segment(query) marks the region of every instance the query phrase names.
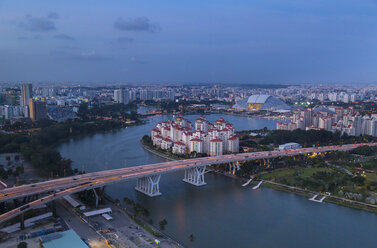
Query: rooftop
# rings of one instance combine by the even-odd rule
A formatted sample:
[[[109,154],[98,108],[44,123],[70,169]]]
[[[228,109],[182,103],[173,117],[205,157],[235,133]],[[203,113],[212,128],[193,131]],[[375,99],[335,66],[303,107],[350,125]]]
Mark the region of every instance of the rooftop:
[[[44,236],[40,238],[44,248],[64,248],[68,247],[81,248],[89,248],[73,230],[68,230],[66,231],[57,233],[53,233],[49,235]]]
[[[247,103],[258,104],[262,104],[266,102],[269,97],[272,97],[269,95],[255,94],[257,95],[251,95],[248,99]]]

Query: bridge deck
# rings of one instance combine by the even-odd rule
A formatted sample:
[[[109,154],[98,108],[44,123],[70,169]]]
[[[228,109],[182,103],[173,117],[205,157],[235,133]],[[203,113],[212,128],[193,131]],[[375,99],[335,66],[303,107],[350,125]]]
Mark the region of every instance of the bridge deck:
[[[34,184],[19,186],[0,190],[0,201],[4,201],[16,198],[19,198],[44,192],[54,192],[61,189],[62,191],[47,196],[13,210],[0,216],[0,223],[6,220],[43,203],[74,193],[84,190],[103,186],[111,183],[165,173],[201,166],[250,160],[264,159],[285,156],[290,156],[302,154],[322,152],[333,151],[337,150],[342,151],[350,150],[365,145],[376,147],[377,143],[363,143],[361,144],[351,144],[335,146],[314,147],[279,151],[268,151],[248,153],[243,153],[210,157],[172,161],[147,165],[110,170],[90,173],[69,177],[51,180]]]

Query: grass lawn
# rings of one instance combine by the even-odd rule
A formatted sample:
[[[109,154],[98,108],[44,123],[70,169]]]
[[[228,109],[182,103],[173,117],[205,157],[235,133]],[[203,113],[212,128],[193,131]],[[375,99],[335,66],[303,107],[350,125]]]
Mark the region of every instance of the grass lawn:
[[[287,169],[285,170],[275,171],[267,173],[260,175],[260,178],[263,179],[271,178],[276,177],[282,177],[293,176],[293,175],[295,171],[295,169]]]
[[[366,176],[367,180],[374,182],[377,182],[377,173],[366,173]]]
[[[334,169],[326,167],[322,167],[320,168],[305,168],[302,173],[301,171],[301,176],[308,177],[312,176],[314,173],[322,171],[320,172],[330,172]]]
[[[329,172],[332,171],[332,168],[325,167],[317,168],[303,168],[298,167],[294,168],[284,170],[276,171],[275,171],[267,173],[260,175],[261,178],[264,179],[275,177],[287,177],[294,176],[295,172],[298,171],[299,175],[305,177],[309,177],[313,175],[315,173],[321,171],[325,171]]]
[[[311,177],[314,173],[319,172],[329,172],[333,170],[331,167],[310,168],[305,168],[297,167],[296,168],[286,169],[288,170],[275,171],[268,173],[267,173],[260,175],[260,178],[264,180],[269,180],[273,179],[277,182],[282,181],[280,180],[284,178],[288,181],[286,182],[293,186],[296,182],[297,177]]]

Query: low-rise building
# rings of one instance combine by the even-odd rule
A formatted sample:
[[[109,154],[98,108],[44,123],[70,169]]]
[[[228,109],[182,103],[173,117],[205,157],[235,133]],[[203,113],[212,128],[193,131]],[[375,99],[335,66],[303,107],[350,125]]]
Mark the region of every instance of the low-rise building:
[[[176,154],[185,154],[186,151],[186,147],[185,143],[181,142],[183,141],[177,141],[179,142],[175,142],[172,149],[172,152]]]
[[[283,150],[298,149],[303,147],[301,145],[297,143],[291,142],[292,143],[288,143],[280,145],[279,146],[278,150]]]

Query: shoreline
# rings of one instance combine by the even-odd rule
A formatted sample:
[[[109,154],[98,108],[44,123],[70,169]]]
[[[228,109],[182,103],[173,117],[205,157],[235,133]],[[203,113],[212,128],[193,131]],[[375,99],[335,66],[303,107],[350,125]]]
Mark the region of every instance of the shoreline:
[[[113,205],[111,206],[119,210],[129,218],[134,224],[138,226],[146,232],[150,234],[156,239],[162,239],[162,238],[169,242],[174,244],[177,248],[186,248],[182,244],[173,238],[163,232],[156,227],[148,223],[145,219],[138,217],[133,216],[133,214],[126,208],[121,205],[117,205],[112,197],[105,193],[105,199]]]
[[[179,159],[175,159],[170,157],[169,156],[155,150],[144,144],[142,140],[140,140],[140,143],[143,148],[144,149],[149,152],[155,155],[170,161],[174,161]]]
[[[324,202],[327,202],[350,208],[367,211],[373,213],[377,213],[377,205],[374,205],[349,199],[331,195],[327,195],[327,196]],[[265,181],[261,186],[267,187],[272,189],[295,194],[306,197],[311,197],[316,194],[325,195],[325,194],[304,189],[292,186],[277,183],[270,181]],[[148,147],[140,141],[144,149],[156,155],[166,159],[169,159],[170,161],[177,160],[167,156],[167,155],[163,154]],[[241,181],[245,180],[244,178],[214,170],[210,170],[209,172],[219,174],[223,176]],[[253,184],[253,182],[250,183]]]

